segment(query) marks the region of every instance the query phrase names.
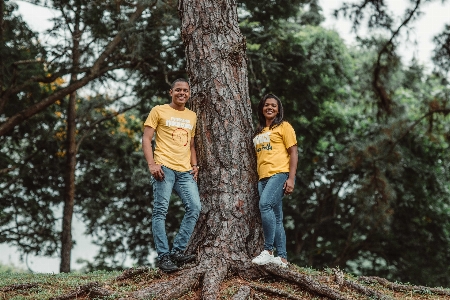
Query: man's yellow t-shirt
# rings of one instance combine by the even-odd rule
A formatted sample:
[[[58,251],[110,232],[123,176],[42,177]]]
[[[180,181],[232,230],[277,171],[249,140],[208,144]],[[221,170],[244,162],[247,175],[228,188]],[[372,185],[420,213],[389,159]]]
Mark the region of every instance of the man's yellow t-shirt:
[[[156,135],[156,145],[154,153],[154,159],[157,164],[163,165],[173,170],[183,172],[191,170],[190,159],[191,155],[190,146],[191,138],[195,136],[196,122],[196,113],[186,108],[182,111],[171,108],[169,104],[155,106],[151,111],[143,126],[149,126],[155,129]]]
[[[270,177],[278,173],[289,172],[289,161],[290,157],[287,149],[297,144],[296,135],[294,129],[288,122],[284,121],[278,126],[270,130],[269,127],[265,127],[260,134],[257,135],[253,140],[257,158],[257,168],[259,179]]]

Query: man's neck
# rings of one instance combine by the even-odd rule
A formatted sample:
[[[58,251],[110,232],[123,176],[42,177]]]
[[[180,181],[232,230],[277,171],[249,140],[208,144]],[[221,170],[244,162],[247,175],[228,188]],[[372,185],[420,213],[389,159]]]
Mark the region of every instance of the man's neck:
[[[183,111],[185,110],[185,105],[177,105],[172,102],[168,105],[172,108],[176,110]]]

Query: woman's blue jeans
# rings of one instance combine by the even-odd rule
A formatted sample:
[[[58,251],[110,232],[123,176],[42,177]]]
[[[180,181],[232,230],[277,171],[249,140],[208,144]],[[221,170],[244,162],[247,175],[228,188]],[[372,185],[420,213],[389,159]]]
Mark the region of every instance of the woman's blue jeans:
[[[152,216],[152,230],[156,251],[160,257],[171,253],[169,248],[165,225],[166,216],[168,211],[170,197],[173,189],[179,195],[183,203],[185,210],[185,214],[181,223],[180,228],[173,242],[172,253],[178,251],[184,251],[191,236],[199,216],[201,208],[201,204],[197,184],[189,170],[186,172],[181,172],[162,166],[165,177],[162,181],[155,180],[152,175],[151,180],[153,188],[153,196],[154,200]]]
[[[286,237],[283,222],[282,199],[284,195],[284,191],[283,187],[288,177],[288,173],[278,173],[270,177],[262,179],[258,182],[258,190],[260,198],[259,205],[262,221],[264,237],[264,250],[273,251],[274,247],[276,248],[278,256],[287,259],[286,244]]]

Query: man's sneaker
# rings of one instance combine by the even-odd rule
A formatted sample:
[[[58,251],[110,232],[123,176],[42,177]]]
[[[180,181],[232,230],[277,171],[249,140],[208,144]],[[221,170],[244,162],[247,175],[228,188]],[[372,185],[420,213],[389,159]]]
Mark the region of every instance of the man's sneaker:
[[[274,257],[272,261],[270,262],[273,263],[283,268],[287,268],[288,267],[288,263],[284,263],[281,258],[282,257]]]
[[[179,251],[178,251],[171,254],[170,255],[170,259],[178,265],[180,265],[179,266],[193,261],[196,259],[196,255],[190,254],[184,254],[183,252]]]
[[[157,259],[157,261],[156,266],[163,271],[167,273],[173,272],[178,270],[178,267],[172,261],[169,255],[165,255]]]
[[[266,250],[263,250],[260,255],[256,257],[252,260],[252,263],[260,265],[264,265],[270,263],[274,258],[275,257]]]

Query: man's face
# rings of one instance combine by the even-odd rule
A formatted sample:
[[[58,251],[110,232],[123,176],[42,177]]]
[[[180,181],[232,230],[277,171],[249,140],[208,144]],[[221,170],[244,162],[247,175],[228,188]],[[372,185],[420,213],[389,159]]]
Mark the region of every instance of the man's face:
[[[190,94],[190,88],[188,83],[186,82],[176,82],[173,88],[173,89],[170,90],[170,94],[172,98],[172,103],[178,106],[184,106],[187,102],[189,100]]]

